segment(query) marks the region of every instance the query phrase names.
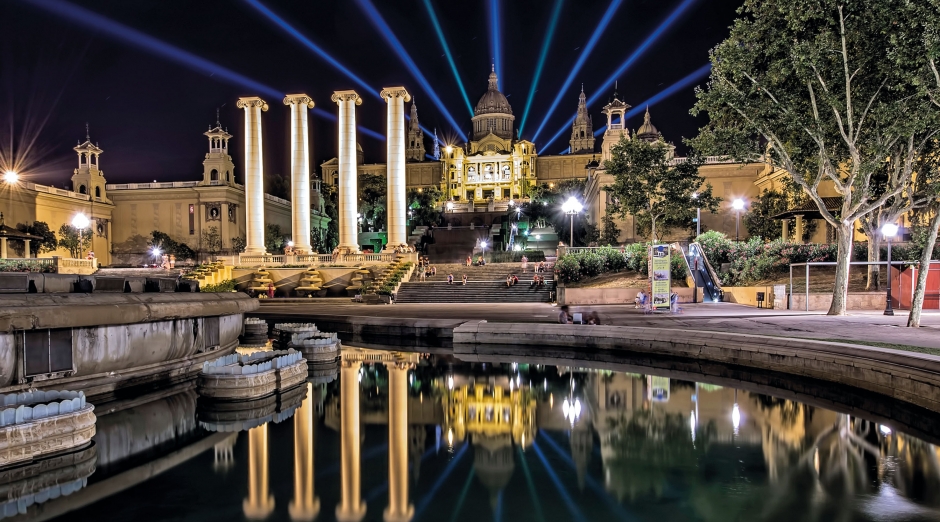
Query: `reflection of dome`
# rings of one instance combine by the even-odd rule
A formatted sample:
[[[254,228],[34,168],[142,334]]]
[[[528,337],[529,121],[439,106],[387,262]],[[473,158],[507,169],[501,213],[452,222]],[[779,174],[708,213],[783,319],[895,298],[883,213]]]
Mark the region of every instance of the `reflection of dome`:
[[[489,75],[487,92],[480,98],[474,110],[475,115],[496,113],[503,114],[513,114],[507,98],[498,90],[498,80],[495,71]]]
[[[494,448],[490,448],[495,441],[488,441],[484,439],[480,441],[474,440],[474,469],[482,484],[486,487],[490,494],[491,507],[495,508],[499,492],[510,482],[514,469],[514,461],[513,448],[511,444],[507,444]]]

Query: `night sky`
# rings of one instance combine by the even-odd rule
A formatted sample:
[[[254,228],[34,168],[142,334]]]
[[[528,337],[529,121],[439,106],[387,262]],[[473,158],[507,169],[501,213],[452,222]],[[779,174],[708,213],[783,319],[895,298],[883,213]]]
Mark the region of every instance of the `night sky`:
[[[90,123],[91,136],[105,151],[100,162],[109,182],[200,180],[207,141],[203,135],[221,107],[221,122],[235,136],[229,147],[240,175],[243,167],[243,113],[234,105],[239,96],[261,95],[271,107],[263,116],[265,174],[289,175],[289,114],[280,97],[262,93],[243,80],[230,80],[205,64],[184,64],[144,48],[137,32],[202,59],[279,93],[306,92],[320,109],[337,114],[329,95],[335,90],[356,89],[364,100],[357,112],[359,125],[385,134],[385,104],[376,95],[383,86],[404,85],[417,100],[420,124],[452,142],[460,142],[457,132],[366,14],[362,0],[321,1],[231,0],[89,1],[66,3],[59,0],[0,0],[0,136],[5,159],[13,148],[16,167],[27,180],[59,186],[67,184],[76,160],[72,147],[85,136],[85,123]],[[508,96],[519,127],[555,0],[475,0],[467,2],[431,0],[472,106],[484,92],[494,54],[491,43],[491,4],[497,4],[500,24],[500,90]],[[741,0],[686,0],[684,10],[619,78],[619,91],[625,102],[636,106],[708,63],[708,51],[726,36]],[[619,6],[535,142],[540,154],[558,154],[567,147],[568,130],[546,147],[545,143],[574,116],[581,82],[590,97],[684,1],[680,0],[612,0]],[[424,0],[371,0],[464,133],[469,133],[471,116],[437,37]],[[531,140],[612,1],[564,0],[522,137]],[[655,126],[683,152],[682,137],[692,137],[703,122],[687,114],[694,101],[693,86],[705,82],[703,77],[650,108]],[[311,114],[312,168],[336,155],[336,125],[321,115]],[[373,88],[372,94],[325,61],[260,12],[250,1],[269,9]],[[367,163],[385,162],[385,142],[359,133]],[[607,87],[589,108],[597,129],[605,122],[601,110],[613,89]],[[86,18],[72,7],[109,19],[115,26]],[[641,113],[627,121],[631,130],[643,123]]]

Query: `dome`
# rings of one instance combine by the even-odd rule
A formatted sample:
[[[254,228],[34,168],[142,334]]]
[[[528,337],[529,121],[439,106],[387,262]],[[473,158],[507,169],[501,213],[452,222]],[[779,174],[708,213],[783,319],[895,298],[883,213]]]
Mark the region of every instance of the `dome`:
[[[648,106],[644,117],[644,121],[640,128],[638,129],[636,134],[637,138],[649,141],[657,141],[661,136],[661,134],[651,122]]]
[[[474,115],[489,114],[512,114],[512,110],[507,99],[498,89],[498,79],[495,71],[491,71],[488,81],[488,90],[480,99],[476,105],[474,111]]]

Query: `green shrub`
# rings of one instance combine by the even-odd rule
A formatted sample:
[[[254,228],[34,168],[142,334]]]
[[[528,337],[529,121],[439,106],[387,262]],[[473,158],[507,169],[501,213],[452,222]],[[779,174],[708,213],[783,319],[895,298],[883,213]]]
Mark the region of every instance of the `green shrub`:
[[[579,263],[582,276],[587,277],[594,277],[603,272],[605,257],[593,252],[583,252],[576,257]]]
[[[581,269],[579,261],[571,256],[566,256],[559,258],[555,265],[555,271],[558,277],[562,282],[569,283],[576,282],[581,279]]]
[[[236,288],[236,281],[229,279],[216,284],[200,285],[200,292],[205,292],[209,293],[214,292],[233,292]]]
[[[55,265],[48,260],[41,260],[33,258],[34,259],[0,259],[0,272],[31,272],[54,273],[56,269]]]

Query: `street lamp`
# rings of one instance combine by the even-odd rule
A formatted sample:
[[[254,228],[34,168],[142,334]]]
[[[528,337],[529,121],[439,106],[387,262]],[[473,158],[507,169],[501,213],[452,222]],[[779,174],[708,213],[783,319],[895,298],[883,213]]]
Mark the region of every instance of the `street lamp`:
[[[454,211],[453,210],[454,205],[453,201],[448,201],[446,204],[446,209],[450,212]]]
[[[445,145],[445,152],[449,154],[453,151],[453,147],[451,145],[447,145],[446,147]]]
[[[18,183],[19,176],[14,170],[8,170],[4,173],[3,178],[4,182],[10,185]]]
[[[700,213],[700,206],[698,206],[698,193],[694,192],[692,195],[692,199],[696,200],[697,205],[696,230],[696,238],[701,234],[700,229],[700,222],[701,218]]]
[[[79,233],[79,238],[80,258],[83,254],[83,230],[89,226],[90,222],[89,218],[82,213],[77,213],[74,217],[71,223],[74,228],[78,229]]]
[[[481,241],[482,257],[485,262],[485,249],[487,246],[487,242],[485,241]]]
[[[891,223],[887,223],[882,226],[881,231],[887,243],[887,265],[888,269],[887,280],[887,287],[886,306],[884,311],[884,315],[893,317],[894,313],[892,306],[891,268],[891,239],[896,236],[899,228],[897,224]]]
[[[570,238],[569,247],[573,247],[573,220],[574,216],[582,211],[583,206],[573,195],[563,204],[562,209],[570,218]]]
[[[740,212],[745,208],[745,202],[739,198],[734,200],[732,204],[732,208],[736,211],[736,241],[739,241]]]

